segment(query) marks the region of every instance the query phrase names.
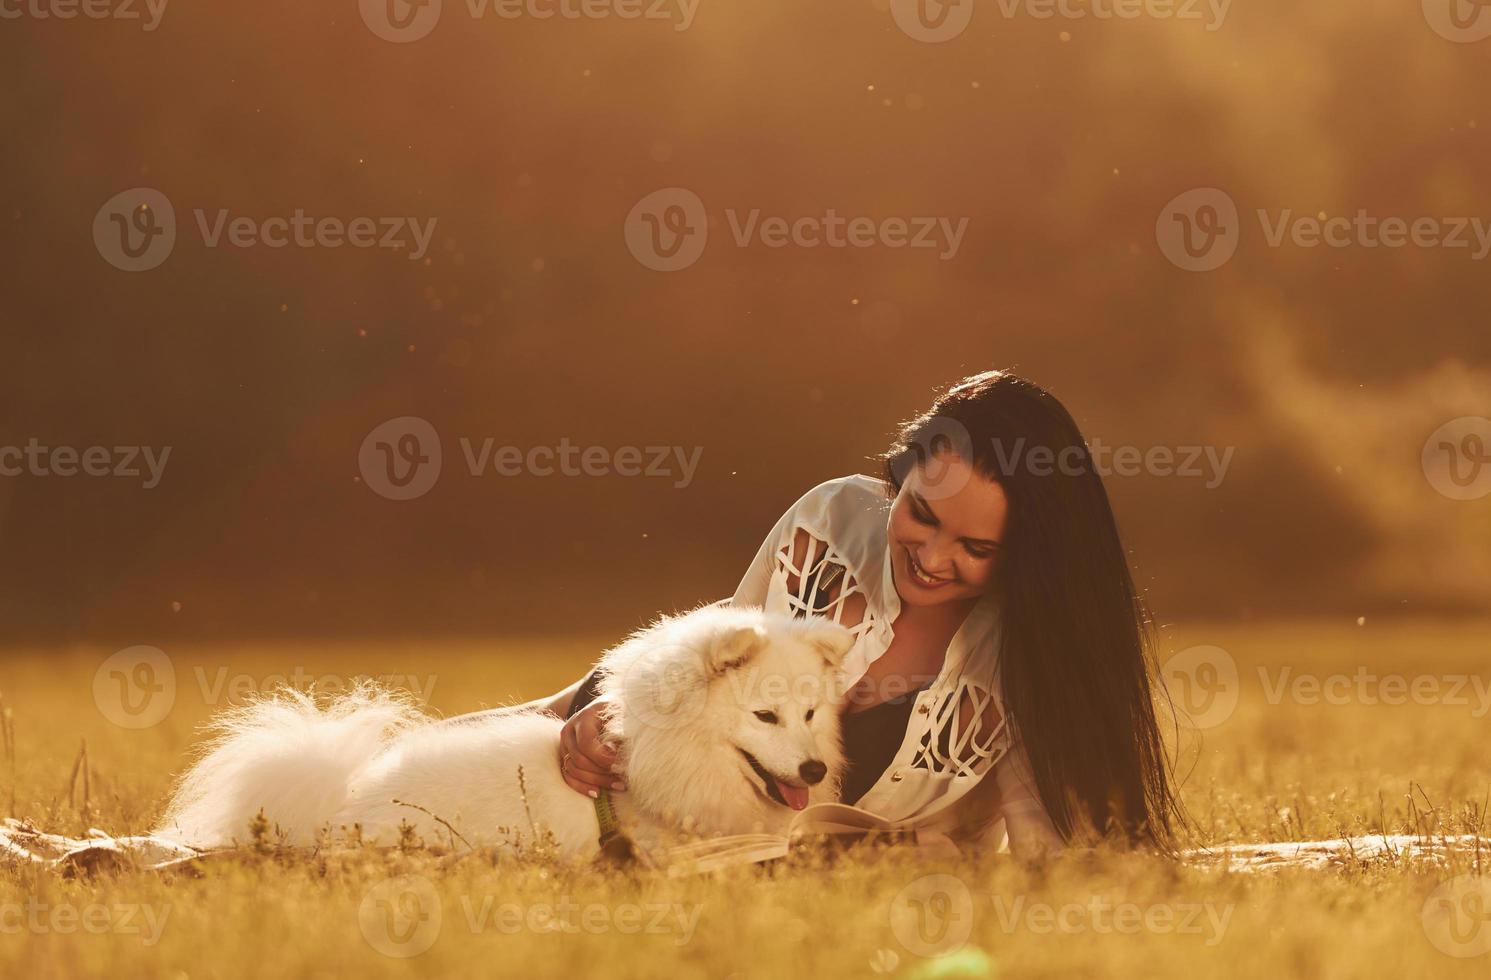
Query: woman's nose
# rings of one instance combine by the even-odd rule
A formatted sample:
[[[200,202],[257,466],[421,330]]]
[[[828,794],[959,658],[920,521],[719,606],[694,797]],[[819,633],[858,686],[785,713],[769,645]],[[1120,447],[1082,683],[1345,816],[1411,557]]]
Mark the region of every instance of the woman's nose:
[[[925,544],[917,550],[916,555],[917,561],[926,572],[933,574],[937,574],[947,571],[951,564],[947,557],[947,550],[938,546],[937,542],[933,541]]]

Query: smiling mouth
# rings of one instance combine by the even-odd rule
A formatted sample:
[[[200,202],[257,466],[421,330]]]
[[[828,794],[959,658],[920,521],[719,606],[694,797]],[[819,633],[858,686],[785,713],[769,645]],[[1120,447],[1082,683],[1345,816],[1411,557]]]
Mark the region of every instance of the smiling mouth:
[[[950,584],[955,580],[949,578],[940,578],[929,574],[921,567],[912,553],[908,548],[906,554],[907,562],[913,577],[918,584],[925,588],[936,588]]]
[[[798,786],[775,777],[767,770],[749,753],[737,746],[738,750],[764,785],[764,791],[768,798],[781,805],[796,810],[803,810],[808,804],[809,789],[805,786]]]

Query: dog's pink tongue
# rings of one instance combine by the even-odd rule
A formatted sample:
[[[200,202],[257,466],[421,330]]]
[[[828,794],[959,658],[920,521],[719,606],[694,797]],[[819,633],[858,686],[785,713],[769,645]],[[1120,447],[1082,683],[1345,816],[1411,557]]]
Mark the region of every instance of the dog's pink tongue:
[[[779,793],[791,808],[795,810],[802,810],[808,805],[809,797],[809,788],[790,785],[783,781],[778,779],[775,783]]]

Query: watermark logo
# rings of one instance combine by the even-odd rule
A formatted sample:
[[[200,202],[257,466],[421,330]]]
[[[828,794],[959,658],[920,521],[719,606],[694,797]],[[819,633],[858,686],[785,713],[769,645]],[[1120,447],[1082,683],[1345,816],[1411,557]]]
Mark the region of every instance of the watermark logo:
[[[1229,261],[1237,250],[1240,234],[1240,221],[1235,203],[1227,193],[1215,188],[1197,188],[1178,195],[1165,205],[1157,219],[1155,231],[1158,245],[1167,259],[1179,268],[1193,272],[1213,271]]]
[[[365,437],[359,450],[358,463],[363,482],[374,492],[387,499],[401,501],[416,499],[432,489],[439,477],[442,465],[442,451],[439,436],[432,424],[422,418],[405,416],[388,420],[375,428]]]
[[[963,33],[971,23],[975,0],[891,0],[891,12],[895,23],[908,37],[923,43],[941,43],[955,39]]]
[[[95,672],[93,683],[94,702],[103,716],[116,725],[128,729],[143,729],[155,726],[167,717],[175,703],[177,686],[174,667],[169,657],[157,647],[140,645],[120,650],[105,660]]]
[[[343,247],[403,251],[411,262],[425,257],[439,219],[402,216],[313,217],[299,207],[290,214],[259,219],[220,208],[211,213],[199,207],[192,210],[193,224],[205,247],[263,248],[338,249]],[[161,192],[148,188],[136,188],[114,196],[100,208],[93,222],[94,243],[101,256],[116,268],[131,272],[155,270],[171,255],[177,240],[177,222],[172,204]]]
[[[373,949],[386,956],[403,959],[419,956],[430,949],[440,936],[443,917],[442,903],[433,883],[419,875],[405,875],[382,882],[365,891],[359,907],[359,924],[363,937]]]
[[[964,947],[970,937],[974,923],[974,906],[972,894],[966,884],[955,875],[935,874],[918,878],[900,890],[890,904],[889,915],[891,930],[897,941],[908,951],[921,957],[940,957],[955,953]]]
[[[743,211],[729,207],[724,211],[732,245],[743,249],[758,245],[770,249],[796,248],[865,249],[877,248],[934,251],[941,262],[956,259],[971,219],[942,216],[844,216],[832,207],[821,213],[792,216],[766,215],[758,208]],[[628,250],[644,266],[655,271],[672,272],[691,267],[703,253],[708,237],[709,220],[703,201],[695,193],[683,188],[666,188],[647,195],[632,208],[623,226]]]
[[[1190,647],[1167,660],[1161,668],[1161,676],[1180,723],[1192,729],[1203,730],[1214,728],[1229,720],[1239,704],[1241,685],[1236,660],[1221,647],[1203,645]]]
[[[609,20],[667,22],[678,32],[689,30],[697,13],[700,0],[464,0],[465,13],[474,21],[529,19],[539,21]],[[442,14],[442,0],[359,0],[359,10],[365,24],[378,38],[395,43],[407,43],[423,39],[433,31]]]
[[[1477,216],[1376,216],[1359,207],[1354,214],[1297,213],[1291,208],[1272,210],[1260,208],[1254,210],[1265,246],[1273,250],[1289,246],[1301,249],[1399,249],[1406,248],[1464,250],[1471,261],[1481,261],[1491,255],[1491,221]],[[1162,209],[1156,223],[1156,238],[1162,252],[1176,267],[1193,272],[1213,271],[1231,259],[1239,247],[1241,224],[1236,204],[1226,193],[1214,188],[1196,188],[1175,197]]]
[[[661,272],[674,272],[690,267],[702,256],[708,239],[708,218],[703,201],[693,192],[684,188],[672,187],[654,191],[637,202],[627,217],[624,228],[625,241],[629,251],[644,267]]]
[[[1201,479],[1206,490],[1215,489],[1223,483],[1237,448],[1195,445],[1137,447],[1129,445],[1111,446],[1094,437],[1087,445],[1066,446],[1059,452],[1047,445],[1030,446],[1024,436],[1011,443],[995,437],[993,444],[997,466],[1004,475],[1011,476],[1020,470],[1037,477],[1067,476],[1076,477],[1094,473],[1102,478],[1149,476],[1166,478]]]
[[[1127,21],[1142,19],[1202,22],[1206,31],[1213,32],[1223,28],[1232,0],[978,0],[985,10],[992,10],[1007,21],[1020,17],[1041,21],[1056,19],[1068,20]],[[972,20],[976,0],[891,0],[892,18],[902,32],[913,39],[925,43],[944,43],[965,33]]]
[[[1464,501],[1481,499],[1491,493],[1491,418],[1467,416],[1445,423],[1429,436],[1422,449],[1421,462],[1426,479],[1437,492],[1450,499]]]
[[[1491,37],[1491,5],[1482,0],[1422,0],[1423,14],[1430,27],[1443,38],[1456,43],[1473,43]]]
[[[678,903],[582,903],[562,895],[556,900],[522,904],[511,902],[498,903],[493,895],[483,895],[479,904],[463,894],[460,901],[466,927],[473,935],[490,934],[509,936],[522,933],[572,935],[617,933],[623,935],[669,935],[678,948],[691,942],[703,910],[700,904],[688,906]]]
[[[160,484],[173,447],[129,446],[94,446],[84,447],[43,445],[35,436],[24,445],[0,446],[0,477],[74,477],[140,479],[144,490],[152,490]]]
[[[93,224],[93,238],[99,254],[111,265],[125,272],[144,272],[158,267],[170,256],[176,242],[176,220],[173,206],[163,193],[151,188],[137,187],[116,194],[102,205],[95,216]]]
[[[85,0],[13,0],[7,3],[0,3],[0,20],[14,20],[27,17],[38,20],[56,19],[70,20],[80,16],[93,20],[140,21],[143,32],[152,32],[159,27],[169,0]]]
[[[675,489],[687,488],[693,482],[704,448],[661,445],[609,447],[577,444],[563,436],[556,445],[519,446],[498,444],[493,437],[479,439],[463,436],[457,439],[468,474],[472,477],[579,477],[670,478]],[[391,500],[410,500],[425,495],[439,478],[442,464],[441,440],[433,425],[417,417],[401,417],[384,422],[366,436],[359,449],[358,464],[362,481],[377,494]]]
[[[78,905],[68,902],[52,904],[28,897],[24,903],[10,902],[0,903],[0,935],[16,935],[26,933],[34,935],[72,935],[77,934],[127,936],[139,937],[141,944],[148,949],[159,943],[172,909],[171,905],[128,903]]]
[[[135,646],[113,654],[96,670],[93,685],[94,700],[104,718],[126,729],[150,728],[163,721],[192,686],[179,679],[172,658],[157,647]],[[439,675],[391,674],[350,676],[333,673],[314,673],[299,665],[285,671],[262,674],[232,673],[226,665],[210,669],[197,664],[189,670],[203,705],[243,704],[288,690],[323,696],[341,696],[370,684],[381,690],[395,689],[410,694],[417,703],[428,705]]]
[[[1441,884],[1428,896],[1421,910],[1423,928],[1432,945],[1446,955],[1458,958],[1479,957],[1491,952],[1491,879],[1481,875],[1463,874]]]
[[[674,730],[692,725],[701,715],[708,699],[708,685],[704,670],[705,654],[701,651],[675,649],[671,652],[655,651],[636,659],[624,669],[620,679],[619,696],[627,718],[647,727],[659,730]]]
[[[407,43],[422,39],[431,33],[439,21],[442,7],[442,0],[359,0],[359,11],[366,26],[380,39],[395,43]]]
[[[1422,674],[1409,676],[1401,674],[1378,674],[1362,664],[1352,674],[1336,673],[1323,676],[1310,673],[1297,673],[1288,665],[1271,673],[1266,667],[1258,667],[1258,674],[1266,702],[1275,707],[1287,698],[1291,703],[1303,706],[1329,705],[1398,706],[1408,704],[1427,707],[1469,707],[1472,717],[1479,719],[1491,714],[1491,686],[1485,677],[1475,674]]]
[[[1195,479],[1208,491],[1223,485],[1237,448],[1197,445],[1150,446],[1110,445],[1094,437],[1087,443],[1056,448],[1050,445],[1032,444],[1025,436],[1009,442],[996,437],[990,441],[996,470],[1007,478],[1022,473],[1039,478],[1075,478],[1093,474],[1102,479],[1144,477]],[[972,472],[958,462],[972,459],[972,441],[967,429],[955,419],[937,416],[922,425],[911,440],[899,448],[891,462],[896,477],[904,483],[915,467],[921,467],[919,491],[929,499],[948,499],[963,490]]]
[[[1102,895],[1092,895],[1087,902],[1056,905],[1027,901],[1023,895],[1012,898],[996,892],[992,898],[1002,932],[1009,935],[1021,930],[1037,935],[1063,934],[1136,935],[1141,933],[1200,937],[1206,947],[1215,947],[1224,940],[1235,906],[1184,902],[1141,905],[1131,902],[1114,901]]]
[[[913,468],[920,467],[920,477],[917,489],[927,500],[945,500],[955,496],[967,485],[972,475],[972,468],[960,462],[973,459],[971,436],[966,427],[953,418],[937,415],[918,428],[912,441],[904,446],[891,463],[899,482],[905,482],[910,476]]]

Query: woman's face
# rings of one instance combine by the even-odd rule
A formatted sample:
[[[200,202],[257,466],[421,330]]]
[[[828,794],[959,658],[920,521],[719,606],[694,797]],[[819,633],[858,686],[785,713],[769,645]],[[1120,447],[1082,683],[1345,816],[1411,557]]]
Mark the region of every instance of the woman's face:
[[[999,484],[981,475],[959,457],[944,452],[933,458],[931,480],[925,464],[918,464],[905,479],[891,509],[888,526],[893,577],[898,594],[904,604],[926,606],[975,598],[986,592],[995,570],[1009,505]]]

